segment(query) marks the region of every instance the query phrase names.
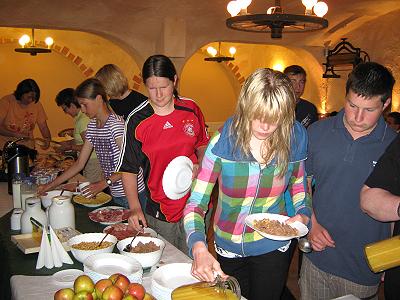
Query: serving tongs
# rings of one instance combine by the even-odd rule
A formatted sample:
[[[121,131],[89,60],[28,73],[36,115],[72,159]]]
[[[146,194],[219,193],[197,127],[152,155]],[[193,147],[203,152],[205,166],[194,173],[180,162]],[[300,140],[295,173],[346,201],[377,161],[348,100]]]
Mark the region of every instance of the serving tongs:
[[[211,286],[217,287],[225,296],[226,294],[226,287],[223,279],[218,273],[217,275],[212,283],[210,283],[210,287]]]

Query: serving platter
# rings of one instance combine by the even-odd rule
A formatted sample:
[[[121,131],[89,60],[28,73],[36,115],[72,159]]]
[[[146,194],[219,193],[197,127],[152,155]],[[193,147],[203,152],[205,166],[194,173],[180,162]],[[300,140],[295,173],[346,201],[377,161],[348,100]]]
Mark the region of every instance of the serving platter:
[[[130,213],[129,209],[126,209],[122,207],[116,206],[108,206],[106,207],[102,207],[95,210],[94,210],[87,215],[89,215],[89,219],[93,221],[93,222],[97,222],[104,225],[110,225],[118,223],[125,221],[127,221],[130,215]]]
[[[293,228],[297,229],[298,235],[292,235],[286,236],[276,235],[270,234],[258,229],[255,225],[255,221],[259,221],[265,219],[272,220],[276,220],[284,224],[290,217],[278,214],[266,213],[256,213],[258,214],[253,214],[246,216],[245,221],[246,225],[250,227],[264,237],[269,239],[282,241],[300,237],[306,235],[308,232],[308,228],[302,223],[297,221],[288,225]]]

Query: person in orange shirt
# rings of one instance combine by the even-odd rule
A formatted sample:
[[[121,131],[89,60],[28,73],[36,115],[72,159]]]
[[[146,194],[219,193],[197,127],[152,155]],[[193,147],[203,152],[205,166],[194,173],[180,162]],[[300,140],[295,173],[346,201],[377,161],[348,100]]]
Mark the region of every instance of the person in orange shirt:
[[[9,140],[13,140],[17,138],[25,138],[29,139],[27,146],[34,147],[33,136],[33,132],[36,125],[37,124],[44,139],[49,140],[52,138],[47,123],[47,117],[42,105],[39,101],[40,97],[40,89],[36,82],[32,79],[25,79],[18,84],[15,92],[0,99],[0,149],[2,149],[5,143]]]

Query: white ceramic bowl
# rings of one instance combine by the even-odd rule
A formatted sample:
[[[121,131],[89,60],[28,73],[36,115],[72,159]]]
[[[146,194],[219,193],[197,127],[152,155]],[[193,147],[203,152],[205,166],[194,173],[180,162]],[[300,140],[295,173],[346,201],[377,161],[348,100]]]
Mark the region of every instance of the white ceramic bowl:
[[[143,268],[149,268],[153,266],[158,263],[162,255],[162,253],[165,247],[165,242],[158,238],[153,237],[137,236],[132,243],[132,247],[134,247],[140,242],[144,243],[142,244],[148,243],[151,241],[161,248],[160,249],[152,252],[146,253],[137,253],[127,252],[122,249],[132,241],[132,237],[127,238],[122,240],[117,243],[117,247],[120,253],[127,256],[135,258],[141,264]]]
[[[53,191],[48,191],[46,195],[40,196],[42,204],[44,208],[49,208],[52,203],[52,198],[61,194],[62,190],[51,190]],[[72,198],[73,193],[71,191],[67,191],[65,189],[62,195],[65,196]]]
[[[97,254],[106,253],[110,253],[113,251],[114,247],[117,242],[117,238],[114,236],[109,234],[104,241],[112,242],[113,244],[110,246],[102,249],[94,250],[81,250],[73,248],[72,245],[77,244],[81,242],[96,242],[100,243],[100,241],[104,238],[105,234],[103,233],[86,233],[75,236],[68,240],[68,245],[71,249],[73,255],[79,262],[83,263],[86,258],[92,255]]]

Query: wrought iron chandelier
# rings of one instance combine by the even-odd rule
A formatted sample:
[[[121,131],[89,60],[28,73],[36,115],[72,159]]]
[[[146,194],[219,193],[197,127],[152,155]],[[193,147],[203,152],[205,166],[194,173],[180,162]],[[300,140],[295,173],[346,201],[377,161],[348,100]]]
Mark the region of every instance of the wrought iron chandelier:
[[[232,15],[226,21],[226,27],[237,30],[251,32],[271,32],[271,38],[282,38],[283,31],[288,32],[306,32],[319,30],[328,27],[328,20],[322,17],[328,12],[328,7],[326,3],[318,0],[301,0],[306,9],[304,14],[289,14],[284,12],[280,0],[275,0],[275,6],[270,7],[265,14],[251,14],[247,12],[247,7],[251,4],[252,0],[235,0],[228,3],[227,8],[228,12]]]
[[[30,36],[26,34],[22,36],[19,40],[19,45],[20,43],[21,47],[15,49],[16,52],[24,53],[28,53],[33,56],[35,56],[39,53],[50,53],[51,51],[51,46],[53,45],[54,41],[51,37],[47,37],[45,40],[45,44],[47,45],[47,48],[39,47],[35,44],[35,41],[34,28],[32,28],[31,34],[31,38]]]
[[[231,55],[232,56],[225,56],[221,54],[221,42],[219,42],[218,45],[218,50],[211,46],[210,45],[207,49],[207,53],[211,56],[203,59],[206,61],[218,62],[219,63],[225,61],[230,61],[234,60],[234,55],[236,52],[236,48],[234,47],[230,47],[229,51]]]

